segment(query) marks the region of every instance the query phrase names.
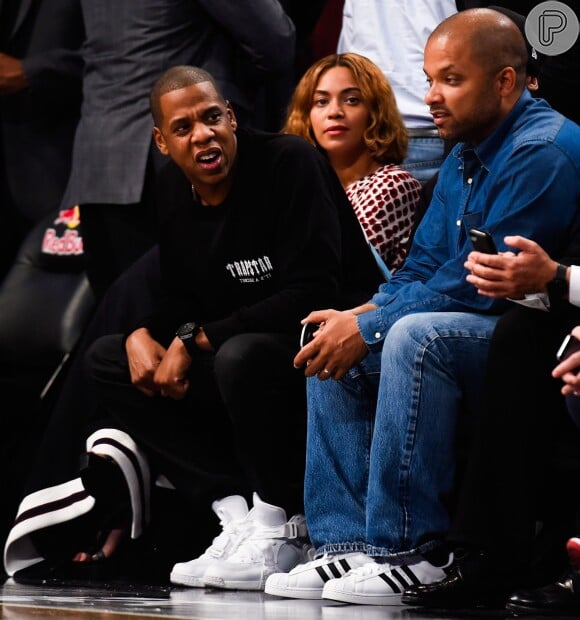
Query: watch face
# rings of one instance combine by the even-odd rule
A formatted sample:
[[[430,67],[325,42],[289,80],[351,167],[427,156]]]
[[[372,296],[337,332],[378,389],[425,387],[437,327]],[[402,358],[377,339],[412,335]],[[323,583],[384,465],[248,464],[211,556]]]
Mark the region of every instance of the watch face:
[[[198,330],[197,324],[194,322],[188,322],[181,325],[177,331],[176,335],[181,338],[188,338],[195,334]]]

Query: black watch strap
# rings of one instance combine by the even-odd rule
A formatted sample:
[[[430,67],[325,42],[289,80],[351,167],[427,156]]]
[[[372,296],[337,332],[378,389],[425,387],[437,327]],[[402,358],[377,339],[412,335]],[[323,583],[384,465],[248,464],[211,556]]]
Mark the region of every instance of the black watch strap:
[[[567,272],[568,266],[563,264],[558,264],[555,277],[554,279],[557,280],[561,281],[568,285],[567,278]]]
[[[556,299],[566,297],[568,293],[569,287],[567,279],[567,272],[568,266],[563,264],[558,264],[555,276],[548,284],[548,293],[551,298]]]
[[[188,322],[181,325],[176,332],[176,336],[181,339],[190,354],[193,352],[198,350],[195,340],[196,335],[201,331],[201,326],[194,322]]]

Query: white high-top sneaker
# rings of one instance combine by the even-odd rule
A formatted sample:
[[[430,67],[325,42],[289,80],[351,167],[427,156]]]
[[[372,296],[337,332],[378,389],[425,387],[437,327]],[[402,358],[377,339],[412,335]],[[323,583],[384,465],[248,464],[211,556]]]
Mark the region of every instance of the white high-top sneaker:
[[[242,496],[234,495],[213,502],[212,508],[220,519],[222,531],[202,555],[190,561],[175,564],[170,574],[170,581],[174,584],[201,588],[205,587],[203,576],[207,568],[214,562],[221,562],[235,550],[252,526],[251,520],[247,519],[249,513],[246,500]]]
[[[255,492],[253,496],[254,506],[247,516],[253,520],[253,527],[250,533],[224,561],[211,563],[206,569],[203,579],[207,586],[228,589],[253,590],[263,590],[267,578],[270,574],[289,571],[295,566],[311,559],[312,549],[308,539],[304,515],[295,515],[288,522],[284,509],[263,502]]]

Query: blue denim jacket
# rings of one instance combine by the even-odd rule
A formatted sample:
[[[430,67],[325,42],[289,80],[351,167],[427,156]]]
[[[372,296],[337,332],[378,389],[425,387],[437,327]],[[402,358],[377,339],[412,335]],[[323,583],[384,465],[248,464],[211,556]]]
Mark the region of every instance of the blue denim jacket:
[[[371,350],[378,350],[390,326],[404,315],[417,312],[442,311],[501,313],[507,308],[508,300],[495,300],[479,295],[475,287],[467,282],[464,263],[472,247],[468,232],[472,226],[490,231],[500,252],[509,248],[502,242],[505,235],[522,235],[536,241],[552,256],[562,255],[570,239],[580,231],[580,127],[554,110],[543,99],[534,99],[526,89],[510,113],[493,133],[475,148],[465,143],[456,144],[441,167],[431,202],[417,230],[406,262],[387,283],[382,284],[370,301],[378,306],[376,310],[359,315],[357,319],[361,335]]]

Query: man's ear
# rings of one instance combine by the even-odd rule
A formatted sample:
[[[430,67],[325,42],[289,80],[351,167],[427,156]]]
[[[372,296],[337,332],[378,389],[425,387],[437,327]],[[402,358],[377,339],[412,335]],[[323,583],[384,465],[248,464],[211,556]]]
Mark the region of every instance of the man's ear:
[[[156,145],[159,151],[164,155],[168,155],[168,149],[164,138],[161,132],[157,126],[154,126],[153,131],[153,137]]]
[[[234,130],[236,130],[238,125],[236,117],[232,107],[230,103],[226,101],[226,107],[229,120],[231,125]]]
[[[505,97],[512,93],[515,89],[517,85],[517,74],[515,70],[509,66],[505,66],[500,72],[498,76],[499,84],[500,94]]]

